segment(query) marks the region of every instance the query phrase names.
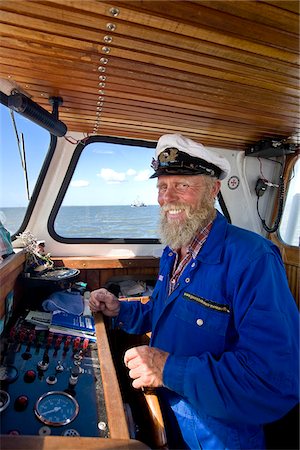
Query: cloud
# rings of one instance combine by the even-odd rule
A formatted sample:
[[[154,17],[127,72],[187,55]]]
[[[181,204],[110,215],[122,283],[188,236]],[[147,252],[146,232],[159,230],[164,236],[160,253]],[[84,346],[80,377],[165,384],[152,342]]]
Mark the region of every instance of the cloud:
[[[93,149],[93,151],[92,152],[96,154],[112,154],[116,153],[112,150],[97,148],[98,149]]]
[[[146,170],[139,171],[137,175],[134,178],[135,181],[144,181],[149,179],[150,175],[150,170],[148,169],[144,169]]]
[[[136,170],[135,170],[131,168],[129,169],[128,169],[126,173],[128,176],[132,176],[136,174],[137,173]]]
[[[101,172],[96,175],[102,178],[102,179],[108,183],[120,183],[125,181],[126,176],[124,172],[117,172],[111,169],[107,168],[103,169],[101,169]]]
[[[70,185],[71,185],[71,187],[79,188],[81,187],[85,187],[89,185],[90,184],[89,181],[85,180],[76,180],[72,181]]]

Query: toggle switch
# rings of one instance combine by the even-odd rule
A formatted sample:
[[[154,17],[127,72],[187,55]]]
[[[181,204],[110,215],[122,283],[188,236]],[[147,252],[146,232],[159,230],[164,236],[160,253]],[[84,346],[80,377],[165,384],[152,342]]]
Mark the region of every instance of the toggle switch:
[[[76,366],[72,368],[71,373],[69,380],[69,384],[72,386],[76,385],[78,381],[79,374],[81,373],[79,368]]]

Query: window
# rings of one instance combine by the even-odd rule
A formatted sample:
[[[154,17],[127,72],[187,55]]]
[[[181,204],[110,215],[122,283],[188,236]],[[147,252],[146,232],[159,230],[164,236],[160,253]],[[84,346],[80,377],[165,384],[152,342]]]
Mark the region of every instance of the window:
[[[114,239],[118,238],[127,239],[157,239],[157,232],[159,209],[157,202],[156,179],[148,180],[153,171],[150,166],[154,150],[146,147],[109,142],[93,142],[86,145],[81,153],[70,183],[68,187],[54,222],[54,230],[57,235],[64,238],[89,238]]]
[[[93,142],[87,144],[82,150],[75,151],[74,160],[71,164],[75,168],[64,194],[60,205],[56,206],[58,210],[50,221],[53,226],[55,234],[54,238],[61,241],[91,239],[101,239],[108,241],[119,239],[134,239],[140,241],[144,239],[158,239],[159,207],[157,201],[157,179],[148,179],[153,172],[150,166],[154,152],[155,143],[144,146],[138,141],[131,141],[131,145],[124,139],[106,138],[106,142],[94,142],[99,138],[95,137]],[[215,207],[222,211],[225,205],[220,206],[218,201]]]
[[[288,186],[288,190],[282,218],[281,223],[279,229],[279,234],[284,243],[291,246],[299,246],[300,244],[300,176],[300,159],[298,159],[294,165],[290,175],[290,181]]]
[[[1,125],[0,134],[0,219],[4,226],[11,234],[15,234],[19,229],[26,213],[28,204],[33,191],[50,143],[50,133],[39,126],[16,113],[13,116],[15,120],[16,128],[20,146],[18,146],[18,142],[10,110],[6,107],[0,104],[0,121]],[[27,168],[27,179],[26,177],[25,164]]]

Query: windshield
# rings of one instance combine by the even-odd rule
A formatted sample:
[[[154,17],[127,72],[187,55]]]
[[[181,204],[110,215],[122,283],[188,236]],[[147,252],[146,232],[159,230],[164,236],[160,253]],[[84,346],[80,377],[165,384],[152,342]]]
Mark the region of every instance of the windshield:
[[[12,114],[10,109],[0,104],[0,121],[1,125],[0,136],[0,220],[8,231],[12,234],[16,234],[21,226],[23,220],[42,165],[49,147],[50,139],[50,133],[27,119],[16,113]]]

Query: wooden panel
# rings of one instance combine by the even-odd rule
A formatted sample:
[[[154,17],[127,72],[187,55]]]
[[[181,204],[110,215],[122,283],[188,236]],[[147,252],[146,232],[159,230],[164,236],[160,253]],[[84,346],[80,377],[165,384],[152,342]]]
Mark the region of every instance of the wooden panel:
[[[59,95],[65,99],[59,116],[72,131],[155,140],[163,133],[180,131],[204,144],[231,149],[242,149],[260,139],[279,135],[285,137],[294,134],[299,128],[299,5],[298,0],[258,2],[253,0],[201,1],[166,0],[162,1],[148,1],[46,0],[42,2],[26,0],[2,0],[0,6],[0,35],[1,43],[0,76],[18,83],[33,99],[50,111],[48,96]],[[98,76],[105,76],[105,80],[100,80]],[[100,108],[97,102],[104,103]]]
[[[151,390],[152,389],[145,389],[145,399],[150,413],[151,421],[153,424],[153,439],[157,448],[163,448],[163,447],[167,448],[167,438],[166,434],[165,427],[159,402],[158,398],[156,394],[155,389]]]
[[[100,364],[104,395],[110,434],[110,438],[123,439],[129,439],[129,433],[122,400],[117,378],[106,333],[103,317],[102,313],[97,313],[94,315],[95,321],[95,326],[97,337],[97,346]]]
[[[23,270],[25,259],[25,254],[22,250],[21,252],[9,256],[1,263],[0,268],[0,287],[1,285],[0,294],[0,318],[2,318],[5,312],[5,300],[8,293],[15,289],[16,285],[16,281],[18,276]]]
[[[84,450],[82,449],[96,450],[109,449],[114,450],[118,449],[127,450],[145,450],[150,448],[142,443],[135,440],[123,439],[104,439],[98,438],[76,437],[46,436],[45,437],[31,436],[33,437],[25,436],[1,436],[1,450],[55,450],[63,448],[65,450]]]
[[[285,264],[285,267],[288,280],[291,292],[294,297],[298,307],[299,310],[300,308],[300,290],[299,286],[300,272],[300,268],[296,266]]]

